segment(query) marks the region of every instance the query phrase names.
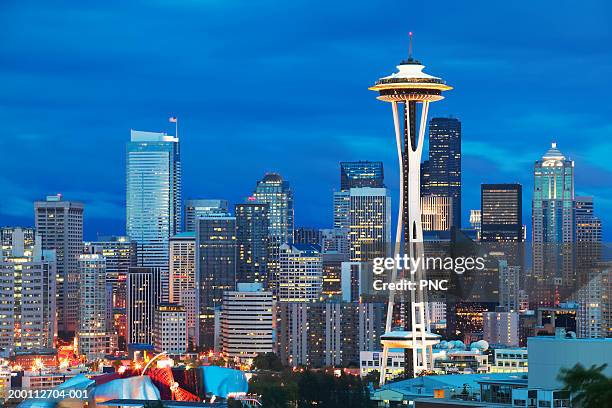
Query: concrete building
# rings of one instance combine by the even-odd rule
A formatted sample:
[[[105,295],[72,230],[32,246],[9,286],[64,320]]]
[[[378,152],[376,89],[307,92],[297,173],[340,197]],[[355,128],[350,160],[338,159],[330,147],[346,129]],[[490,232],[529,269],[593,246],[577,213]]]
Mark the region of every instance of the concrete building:
[[[280,248],[279,264],[280,268],[277,283],[278,300],[284,302],[303,302],[316,301],[321,297],[323,281],[322,270],[322,259],[319,246],[303,244],[282,244]]]
[[[519,317],[518,312],[502,312],[496,311],[494,312],[487,312],[483,313],[483,339],[492,345],[502,345],[508,347],[519,347]]]
[[[131,141],[127,143],[126,184],[126,229],[128,237],[137,244],[137,263],[139,267],[159,268],[162,288],[162,301],[169,301],[169,239],[181,230],[182,213],[181,194],[181,166],[179,140],[177,136],[171,136],[164,133],[147,132],[131,130]]]
[[[321,229],[322,239],[321,245],[323,253],[338,253],[343,255],[348,256],[349,252],[348,233],[349,232],[348,228],[343,228]]]
[[[494,351],[494,361],[491,367],[491,372],[496,373],[528,373],[528,350],[525,348],[496,348]]]
[[[362,262],[370,261],[374,258],[387,256],[390,251],[391,235],[391,198],[389,192],[386,188],[379,188],[364,187],[350,189],[349,235],[350,261]]]
[[[42,250],[55,250],[57,266],[57,300],[58,332],[65,337],[75,333],[78,317],[78,277],[79,273],[78,258],[83,248],[83,217],[84,205],[79,202],[64,200],[61,194],[47,196],[45,201],[38,201],[34,202],[36,233],[41,237]]]
[[[79,281],[79,322],[76,334],[79,354],[85,355],[88,361],[99,359],[112,352],[112,334],[108,331],[111,326],[110,321],[112,317],[111,312],[108,307],[108,301],[107,294],[112,292],[107,290],[106,261],[102,255],[96,254],[84,254],[79,257],[79,268],[80,272]]]
[[[231,359],[237,358],[241,360],[253,358],[259,354],[263,354],[275,351],[275,302],[271,291],[266,291],[261,283],[238,283],[237,290],[224,292],[220,324],[222,351],[224,355]]]
[[[612,362],[612,338],[588,339],[579,339],[562,329],[558,329],[555,336],[544,336],[532,337],[528,339],[529,370],[529,388],[538,388],[551,390],[560,389],[562,386],[557,377],[562,368],[570,369],[579,363],[584,367],[588,368],[594,365],[600,366],[604,362]],[[612,376],[612,368],[609,364],[602,373],[608,377]]]
[[[278,302],[277,307],[277,326],[278,354],[283,363],[292,366],[305,365],[311,367],[339,366],[358,365],[360,360],[360,351],[372,351],[380,349],[380,337],[384,332],[384,314],[386,310],[386,303],[359,303],[327,302]]]
[[[88,253],[92,254],[97,253],[101,254],[104,258],[106,263],[106,281],[112,285],[112,304],[114,309],[124,309],[126,306],[126,284],[127,274],[130,267],[137,266],[136,247],[136,243],[131,241],[128,236],[100,236],[96,241],[84,242],[84,253]]]
[[[127,336],[126,340],[127,344],[136,343],[153,344],[153,335],[155,312],[160,302],[161,295],[160,268],[150,268],[134,267],[129,269],[127,280]]]
[[[195,253],[196,239],[195,232],[185,232],[174,235],[169,242],[169,254],[170,258],[169,269],[169,295],[170,303],[182,304],[182,294],[196,287],[196,266]]]
[[[0,233],[2,241],[2,257],[0,261],[0,345],[8,354],[12,354],[16,351],[46,348],[53,348],[57,334],[56,315],[56,269],[55,250],[42,250],[41,237],[35,234],[33,229],[16,227],[14,228],[0,228]]]
[[[186,353],[188,345],[186,315],[185,308],[181,305],[169,303],[160,303],[155,311],[153,334],[153,344],[157,352],[165,352],[171,355],[180,355]]]
[[[223,216],[229,214],[229,206],[227,200],[213,199],[191,199],[185,201],[184,210],[184,232],[195,232],[197,218],[219,215]]]
[[[377,371],[380,375],[381,369],[381,365],[382,351],[360,351],[360,375],[362,379],[372,372]],[[405,357],[403,352],[395,351],[391,351],[387,354],[390,361],[386,364],[387,379],[390,380],[404,373],[404,369]]]

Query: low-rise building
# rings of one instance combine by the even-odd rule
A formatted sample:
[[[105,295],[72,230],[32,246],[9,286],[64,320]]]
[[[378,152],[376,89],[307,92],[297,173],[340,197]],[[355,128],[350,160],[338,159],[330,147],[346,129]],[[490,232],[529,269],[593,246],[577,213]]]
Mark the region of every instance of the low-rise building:
[[[524,373],[528,372],[528,352],[526,348],[502,348],[494,350],[494,361],[491,367],[491,372],[498,373]]]

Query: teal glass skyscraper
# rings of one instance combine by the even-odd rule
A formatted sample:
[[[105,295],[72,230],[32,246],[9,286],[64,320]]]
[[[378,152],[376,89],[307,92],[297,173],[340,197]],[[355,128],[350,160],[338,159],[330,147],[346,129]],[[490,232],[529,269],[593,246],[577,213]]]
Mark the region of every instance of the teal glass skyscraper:
[[[181,213],[181,170],[179,138],[162,133],[145,132],[131,130],[131,140],[127,145],[127,166],[126,229],[128,237],[137,244],[137,265],[143,267],[160,267],[162,290],[162,300],[167,302],[169,282],[168,278],[169,238],[180,231]]]
[[[551,147],[544,155],[541,160],[536,161],[534,167],[534,186],[532,207],[533,273],[535,288],[535,298],[530,300],[534,306],[551,305],[555,302],[554,298],[560,296],[574,284],[572,245],[574,241],[574,162],[566,158],[557,148],[556,143],[552,143]]]

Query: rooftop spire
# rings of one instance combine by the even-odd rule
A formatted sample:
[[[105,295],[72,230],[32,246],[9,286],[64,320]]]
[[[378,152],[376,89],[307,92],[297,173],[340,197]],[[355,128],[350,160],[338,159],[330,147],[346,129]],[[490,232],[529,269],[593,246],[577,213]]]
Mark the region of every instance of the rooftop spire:
[[[409,61],[412,60],[412,50],[413,46],[412,44],[413,38],[413,33],[411,32],[409,32],[409,52],[408,59]]]

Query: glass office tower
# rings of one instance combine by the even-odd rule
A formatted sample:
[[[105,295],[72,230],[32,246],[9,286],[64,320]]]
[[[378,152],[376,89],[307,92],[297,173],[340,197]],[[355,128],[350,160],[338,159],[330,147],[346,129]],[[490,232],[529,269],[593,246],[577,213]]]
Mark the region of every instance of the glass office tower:
[[[160,268],[161,276],[163,301],[168,301],[169,238],[180,231],[181,213],[181,169],[179,139],[164,133],[145,132],[131,130],[131,140],[127,145],[127,206],[126,231],[130,239],[136,242],[138,266],[145,267]]]
[[[421,196],[429,195],[451,197],[453,208],[452,220],[455,227],[461,228],[461,122],[455,118],[432,118],[429,123],[429,158],[421,166]]]

